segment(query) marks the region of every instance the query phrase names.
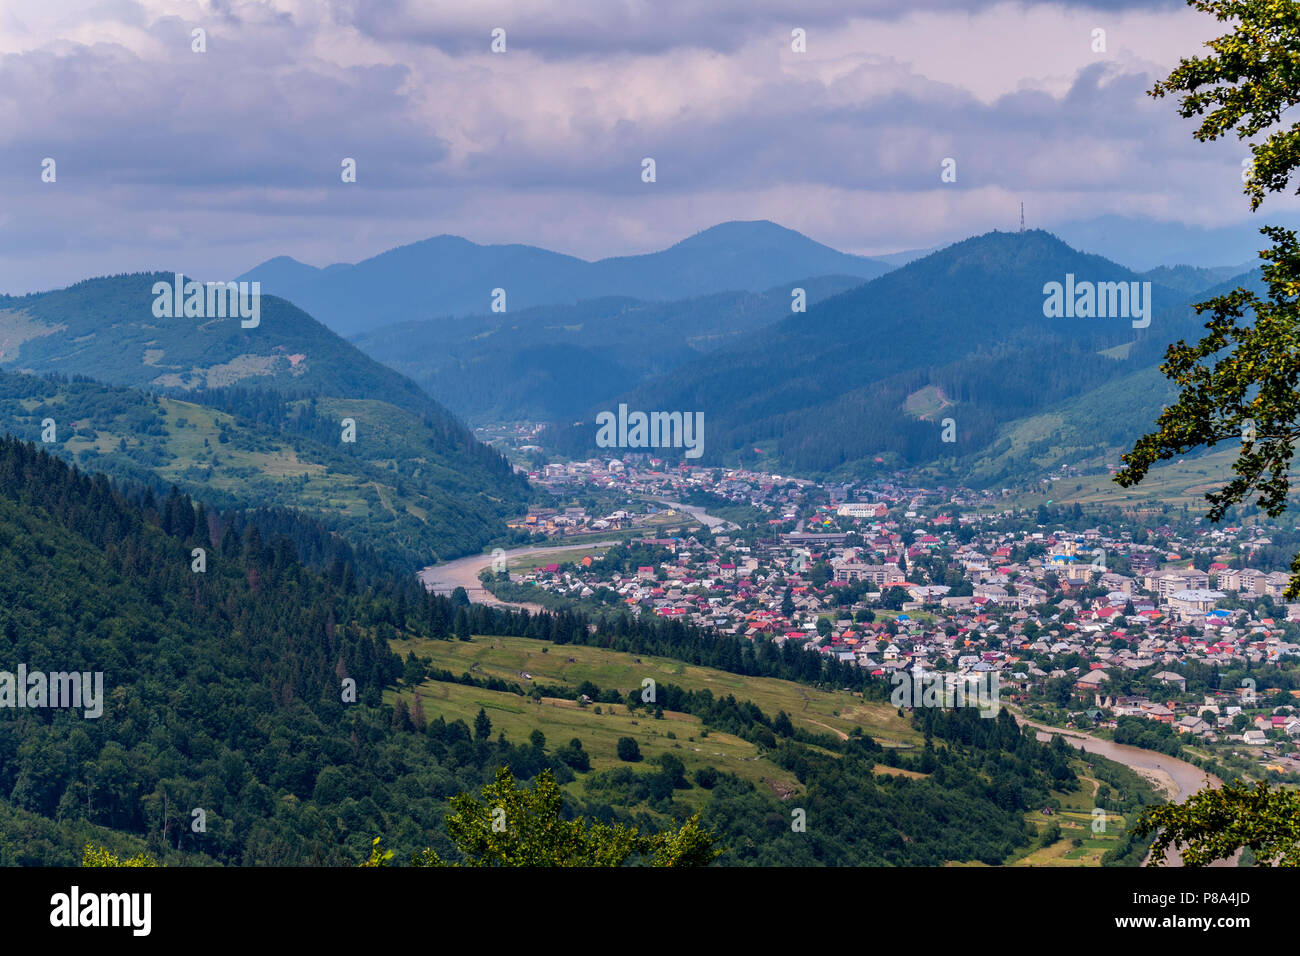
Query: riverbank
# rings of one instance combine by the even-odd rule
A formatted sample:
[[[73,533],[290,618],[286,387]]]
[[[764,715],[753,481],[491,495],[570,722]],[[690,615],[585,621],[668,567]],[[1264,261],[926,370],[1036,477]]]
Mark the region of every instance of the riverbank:
[[[464,588],[472,602],[490,606],[522,610],[537,613],[545,609],[540,605],[533,603],[516,603],[500,601],[482,586],[479,575],[483,570],[491,568],[495,557],[491,554],[478,554],[423,568],[417,576],[427,589],[443,594],[449,594],[458,587]],[[602,540],[588,543],[572,543],[560,545],[526,546],[500,552],[496,559],[508,562],[515,559],[568,551],[578,547],[602,548],[621,543],[615,540]]]
[[[419,571],[417,576],[427,589],[443,594],[449,594],[459,587],[464,588],[471,601],[489,606],[525,610],[535,614],[545,609],[537,603],[507,602],[498,599],[482,586],[479,574],[493,565],[493,554],[478,554],[467,556],[436,565],[427,566]],[[593,535],[574,536],[566,543],[554,545],[530,545],[498,552],[497,560],[508,563],[516,559],[571,551],[577,548],[606,548],[627,543],[622,539],[582,540]],[[657,503],[681,512],[713,530],[735,528],[734,524],[712,515],[695,506],[661,499],[651,499]]]
[[[1049,740],[1053,735],[1061,735],[1072,746],[1122,763],[1152,782],[1171,802],[1181,802],[1194,793],[1207,787],[1219,788],[1224,782],[1216,776],[1181,759],[1096,737],[1084,731],[1052,727],[1029,719],[1013,709],[1013,714],[1018,722],[1035,728],[1037,738],[1041,741]],[[1162,865],[1174,867],[1183,865],[1181,857],[1172,847],[1165,855]],[[1231,860],[1217,861],[1209,865],[1216,867],[1236,866],[1239,854]],[[1149,856],[1143,865],[1151,865]]]

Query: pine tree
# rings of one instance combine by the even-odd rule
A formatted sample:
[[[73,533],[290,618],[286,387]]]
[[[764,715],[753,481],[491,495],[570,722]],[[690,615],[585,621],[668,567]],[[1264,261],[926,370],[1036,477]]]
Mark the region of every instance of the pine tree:
[[[414,729],[410,716],[408,705],[403,698],[399,696],[396,701],[393,707],[393,712],[392,725],[394,730],[408,732]]]

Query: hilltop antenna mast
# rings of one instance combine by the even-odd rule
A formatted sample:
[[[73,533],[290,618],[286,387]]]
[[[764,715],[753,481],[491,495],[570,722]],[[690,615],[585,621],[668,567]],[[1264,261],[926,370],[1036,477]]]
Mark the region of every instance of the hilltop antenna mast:
[[[1022,201],[1020,204],[1020,227],[1019,231],[1022,235],[1025,231],[1024,210],[1024,204]]]

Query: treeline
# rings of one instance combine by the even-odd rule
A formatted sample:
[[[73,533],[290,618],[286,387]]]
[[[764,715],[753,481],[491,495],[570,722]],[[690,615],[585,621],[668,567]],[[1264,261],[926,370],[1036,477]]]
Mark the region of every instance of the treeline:
[[[873,771],[882,756],[862,746],[850,746],[839,756],[787,743],[772,754],[775,763],[793,772],[806,791],[784,801],[732,777],[719,781],[704,812],[704,823],[717,831],[731,850],[721,862],[762,865],[869,865],[936,866],[950,860],[977,861],[996,866],[1030,843],[1034,832],[1024,818],[1025,809],[1053,802],[1048,791],[1078,785],[1066,762],[1068,755],[1022,734],[1006,710],[992,721],[960,708],[915,714],[918,728],[928,731],[924,747],[909,754],[897,754],[888,762],[926,776],[915,778]],[[795,829],[796,811],[801,811],[804,830]]]
[[[556,643],[600,647],[628,653],[667,657],[683,662],[750,676],[772,677],[816,685],[824,685],[864,692],[871,699],[883,700],[889,697],[889,683],[871,676],[863,668],[790,641],[782,645],[760,637],[753,640],[646,614],[636,618],[626,613],[595,619],[572,611],[544,612],[537,614],[479,605],[456,608],[449,597],[433,597],[431,613],[444,622],[464,612],[469,633],[524,637]]]
[[[1181,736],[1171,725],[1135,716],[1121,716],[1116,719],[1116,727],[1113,733],[1113,738],[1116,743],[1138,747],[1159,752],[1174,757],[1183,757],[1184,751]]]
[[[778,745],[778,738],[786,738],[836,751],[841,750],[841,741],[835,735],[810,733],[796,728],[784,709],[773,716],[765,714],[753,701],[739,701],[732,695],[716,698],[709,689],[692,691],[670,683],[655,684],[653,701],[643,701],[641,687],[622,693],[615,689],[602,689],[589,680],[576,686],[533,684],[533,696],[578,700],[585,696],[595,703],[622,704],[633,714],[643,709],[661,720],[665,710],[697,716],[705,726],[738,736],[769,750]],[[868,736],[857,735],[868,749],[881,749]],[[522,694],[523,690],[514,685],[508,689]]]
[[[212,406],[237,417],[219,419],[216,431],[200,442],[176,440],[197,426],[194,415],[152,393],[77,379],[0,373],[0,412],[20,439],[43,442],[45,419],[54,420],[54,440],[45,444],[51,452],[112,477],[167,489],[158,472],[165,469],[171,481],[223,509],[297,510],[311,514],[402,574],[445,557],[476,551],[505,534],[505,517],[518,513],[531,495],[526,483],[495,450],[475,441],[468,429],[425,398],[424,413],[374,403],[381,414],[365,417],[343,400],[302,393],[283,395],[271,389],[170,390],[177,398]],[[295,476],[271,474],[258,464],[278,452],[294,457],[306,468]],[[340,419],[356,414],[359,434],[357,442],[340,442]]]

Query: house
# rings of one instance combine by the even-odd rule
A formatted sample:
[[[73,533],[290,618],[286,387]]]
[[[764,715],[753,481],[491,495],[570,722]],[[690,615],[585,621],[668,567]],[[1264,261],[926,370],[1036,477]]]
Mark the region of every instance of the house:
[[[1175,726],[1177,731],[1181,733],[1190,733],[1198,735],[1206,733],[1211,729],[1210,725],[1200,717],[1188,715],[1180,719]]]
[[[907,588],[909,594],[914,601],[921,602],[933,601],[941,598],[948,593],[951,587],[944,585],[913,585]]]
[[[1186,692],[1186,679],[1181,675],[1174,672],[1167,671],[1163,671],[1154,675],[1154,679],[1177,686],[1179,692]]]
[[[1142,706],[1143,716],[1150,720],[1164,723],[1173,724],[1174,720],[1174,712],[1169,708],[1157,703],[1150,703]]]

